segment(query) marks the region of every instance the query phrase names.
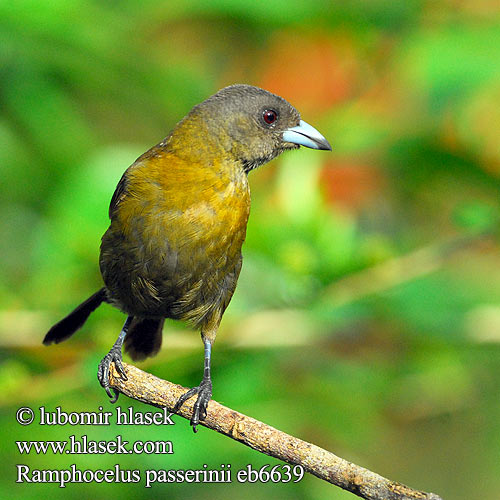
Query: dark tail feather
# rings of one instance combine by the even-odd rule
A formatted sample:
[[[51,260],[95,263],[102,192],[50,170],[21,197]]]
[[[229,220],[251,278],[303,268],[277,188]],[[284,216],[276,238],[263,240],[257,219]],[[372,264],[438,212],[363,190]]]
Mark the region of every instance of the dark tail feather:
[[[65,340],[75,333],[80,328],[81,328],[92,312],[104,301],[106,301],[106,295],[105,288],[102,288],[86,300],[67,316],[52,327],[46,335],[43,341],[43,345],[49,345],[53,343],[59,343]]]
[[[164,322],[164,318],[142,318],[134,317],[125,338],[125,349],[129,354],[133,360],[137,361],[145,359],[147,357],[154,356],[160,349],[162,341],[162,331]]]

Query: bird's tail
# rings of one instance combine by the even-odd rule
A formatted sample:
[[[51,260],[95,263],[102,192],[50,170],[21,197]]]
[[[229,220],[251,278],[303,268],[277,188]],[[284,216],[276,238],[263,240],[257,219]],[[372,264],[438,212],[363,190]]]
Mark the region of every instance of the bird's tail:
[[[147,357],[154,356],[160,349],[162,341],[162,334],[164,318],[150,318],[134,317],[129,327],[124,344],[126,350],[133,360],[138,361],[145,359]]]
[[[46,335],[43,341],[43,345],[49,345],[53,343],[59,343],[65,340],[75,333],[80,328],[81,328],[92,312],[104,301],[106,301],[106,293],[105,288],[102,288],[82,303],[67,316],[52,327]]]

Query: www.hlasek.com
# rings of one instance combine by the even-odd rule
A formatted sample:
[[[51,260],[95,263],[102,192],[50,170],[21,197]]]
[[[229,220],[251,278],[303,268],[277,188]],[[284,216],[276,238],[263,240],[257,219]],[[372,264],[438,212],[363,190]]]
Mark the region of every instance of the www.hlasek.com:
[[[285,464],[272,466],[268,464],[256,469],[249,464],[232,473],[231,464],[221,464],[220,468],[210,469],[206,463],[196,469],[151,469],[142,471],[137,469],[124,469],[117,464],[109,469],[79,469],[74,463],[63,469],[35,469],[19,463],[16,467],[16,483],[55,483],[63,489],[68,483],[138,483],[144,479],[144,486],[148,488],[157,483],[229,483],[235,480],[241,483],[269,482],[278,483],[298,482],[304,477],[304,468],[298,465],[292,466]],[[16,441],[18,451],[21,456],[32,454],[76,455],[89,454],[150,454],[173,455],[175,450],[172,441],[138,441],[130,442],[117,435],[113,439],[96,441],[85,435],[78,436],[71,434],[66,441]],[[109,425],[112,417],[116,417],[114,421],[117,425],[175,425],[166,408],[156,412],[137,412],[130,406],[126,411],[117,406],[114,412],[104,412],[101,406],[97,412],[65,412],[59,406],[53,411],[48,411],[43,407],[39,407],[38,425],[61,426],[88,425],[92,426]],[[35,422],[36,415],[34,410],[24,406],[17,411],[16,418],[19,424],[26,426]]]

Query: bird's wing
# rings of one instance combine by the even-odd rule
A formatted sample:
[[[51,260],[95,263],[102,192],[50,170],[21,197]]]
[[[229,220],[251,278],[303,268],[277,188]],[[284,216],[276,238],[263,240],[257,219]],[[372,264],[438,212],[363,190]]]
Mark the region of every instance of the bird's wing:
[[[109,210],[109,218],[111,219],[117,210],[118,206],[125,196],[127,191],[127,170],[122,176],[115,190],[110,203]]]

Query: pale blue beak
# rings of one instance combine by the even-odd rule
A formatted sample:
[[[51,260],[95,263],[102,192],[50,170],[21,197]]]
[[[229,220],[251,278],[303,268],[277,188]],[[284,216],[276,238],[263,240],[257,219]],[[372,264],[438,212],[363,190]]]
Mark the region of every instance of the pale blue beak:
[[[321,150],[332,150],[331,146],[324,136],[319,133],[315,128],[302,120],[300,120],[299,125],[295,127],[286,130],[283,134],[283,141],[301,145],[309,148]]]

